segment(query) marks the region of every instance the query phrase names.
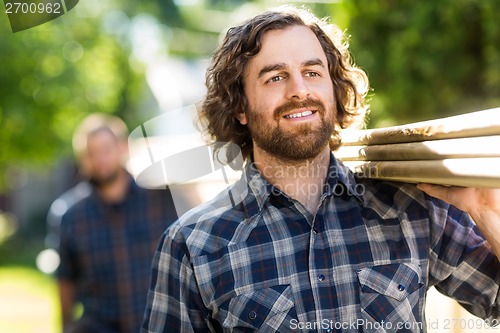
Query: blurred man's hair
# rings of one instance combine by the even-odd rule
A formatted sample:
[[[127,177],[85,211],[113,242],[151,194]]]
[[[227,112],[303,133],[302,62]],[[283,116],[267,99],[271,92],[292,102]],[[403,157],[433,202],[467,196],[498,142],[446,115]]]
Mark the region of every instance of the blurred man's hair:
[[[365,100],[368,89],[368,79],[364,71],[358,68],[352,63],[344,33],[336,26],[319,19],[308,11],[290,6],[284,6],[261,14],[247,21],[241,25],[229,29],[220,47],[216,50],[206,76],[207,94],[202,106],[200,118],[206,128],[211,140],[222,142],[233,142],[241,147],[243,157],[246,159],[252,152],[252,138],[247,126],[241,125],[235,115],[247,111],[248,103],[244,90],[244,74],[250,59],[258,54],[262,46],[262,39],[265,33],[294,26],[304,26],[310,28],[318,38],[328,61],[328,68],[333,84],[333,91],[336,102],[337,113],[335,129],[330,142],[331,150],[337,149],[340,144],[339,130],[349,127],[360,127],[364,125],[364,121],[368,106]]]
[[[99,132],[104,131],[110,132],[117,140],[123,142],[127,140],[128,134],[128,129],[125,123],[121,119],[116,116],[100,113],[93,113],[83,119],[77,127],[74,133],[72,143],[74,153],[77,158],[81,157],[83,153],[87,150],[87,143],[89,136],[90,136]]]

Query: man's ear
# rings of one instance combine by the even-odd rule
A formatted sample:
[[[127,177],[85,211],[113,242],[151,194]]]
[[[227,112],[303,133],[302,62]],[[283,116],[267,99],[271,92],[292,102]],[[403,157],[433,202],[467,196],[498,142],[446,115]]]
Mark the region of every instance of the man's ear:
[[[245,125],[247,125],[248,122],[247,121],[246,113],[244,112],[240,112],[236,114],[235,117],[239,120],[240,124]]]

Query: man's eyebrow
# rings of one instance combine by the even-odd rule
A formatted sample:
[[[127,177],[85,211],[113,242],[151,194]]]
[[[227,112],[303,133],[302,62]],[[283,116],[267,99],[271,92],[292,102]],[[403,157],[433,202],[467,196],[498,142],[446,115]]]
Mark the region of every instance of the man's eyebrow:
[[[285,69],[289,67],[284,63],[279,63],[275,64],[271,64],[264,67],[259,71],[258,78],[260,78],[266,74],[273,71],[277,71]]]
[[[278,63],[276,64],[271,64],[264,67],[259,71],[258,78],[260,78],[266,74],[273,71],[278,71],[283,70],[288,68],[288,65],[284,63]],[[302,67],[317,66],[325,67],[325,66],[322,60],[318,58],[314,58],[306,61],[301,64]]]
[[[302,63],[302,67],[314,66],[318,66],[325,67],[325,65],[322,60],[318,58],[314,58],[314,59],[309,60]]]

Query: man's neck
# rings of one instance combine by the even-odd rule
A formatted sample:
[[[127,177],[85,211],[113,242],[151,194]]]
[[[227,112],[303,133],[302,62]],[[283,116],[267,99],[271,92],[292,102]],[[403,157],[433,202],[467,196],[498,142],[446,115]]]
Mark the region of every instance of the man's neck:
[[[284,160],[271,155],[259,149],[254,149],[254,162],[256,167],[267,181],[285,193],[290,197],[300,202],[314,215],[318,209],[319,203],[328,171],[330,160],[330,150],[328,145],[322,152],[315,157],[311,159],[296,161],[288,160]]]
[[[127,193],[129,180],[127,174],[124,170],[121,170],[118,175],[114,181],[109,183],[103,184],[97,187],[96,190],[99,196],[107,203],[116,203],[122,201],[126,194]]]

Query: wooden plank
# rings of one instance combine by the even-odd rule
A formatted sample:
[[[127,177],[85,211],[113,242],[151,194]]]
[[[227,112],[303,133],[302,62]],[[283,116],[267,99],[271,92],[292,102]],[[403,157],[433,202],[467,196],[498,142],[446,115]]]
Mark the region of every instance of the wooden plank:
[[[344,161],[374,161],[419,160],[435,160],[457,158],[500,157],[500,135],[495,136],[491,136],[467,138],[451,139],[406,143],[379,145],[347,146],[342,146],[334,153],[336,157]]]
[[[471,187],[481,187],[500,188],[500,158],[495,158],[464,158],[437,160],[413,161],[385,161],[375,162],[347,161],[343,163],[353,170],[358,176],[362,177],[414,183],[424,182],[438,184]]]
[[[496,135],[500,135],[500,108],[485,110],[456,116],[391,127],[377,129],[363,130],[346,130],[341,133],[343,145],[367,145],[414,142],[443,139],[483,136]]]

